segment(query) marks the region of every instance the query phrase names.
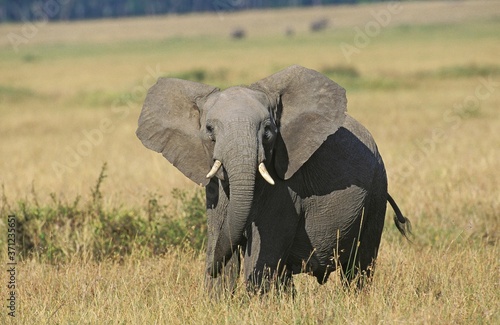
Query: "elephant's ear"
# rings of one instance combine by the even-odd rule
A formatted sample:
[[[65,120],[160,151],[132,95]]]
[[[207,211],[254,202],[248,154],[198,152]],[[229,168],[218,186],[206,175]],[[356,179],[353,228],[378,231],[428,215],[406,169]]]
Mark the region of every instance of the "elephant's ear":
[[[336,132],[344,122],[346,111],[347,101],[344,88],[318,72],[300,66],[294,65],[261,80],[249,87],[259,89],[269,96],[276,119],[281,137],[276,143],[275,152],[275,165],[277,173],[282,179],[289,179],[311,156],[327,138],[330,135]]]
[[[160,78],[154,86],[149,89],[139,119],[136,134],[145,147],[160,153],[184,174],[196,183],[206,185],[208,181],[205,176],[211,165],[213,147],[207,145],[200,135],[200,119],[203,113],[201,108],[209,95],[217,91],[217,88],[203,84],[184,80],[169,78]]]

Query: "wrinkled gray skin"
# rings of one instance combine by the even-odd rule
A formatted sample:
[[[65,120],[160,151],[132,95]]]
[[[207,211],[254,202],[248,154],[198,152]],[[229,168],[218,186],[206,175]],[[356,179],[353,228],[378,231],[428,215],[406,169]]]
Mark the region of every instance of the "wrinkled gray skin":
[[[271,279],[290,286],[292,273],[309,272],[322,284],[326,281],[330,273],[340,266],[348,281],[360,272],[371,276],[381,237],[388,195],[386,174],[383,162],[373,138],[366,129],[346,113],[346,98],[344,88],[317,72],[298,66],[292,66],[247,87],[232,87],[222,91],[212,86],[176,79],[162,78],[149,90],[139,121],[137,135],[146,147],[160,153],[195,183],[205,185],[208,222],[208,242],[206,269],[209,289],[219,283],[233,284],[240,267],[240,250],[244,256],[244,276],[250,289],[267,289]],[[256,169],[262,161],[276,185],[267,183]],[[222,162],[222,166],[211,180],[205,177],[216,159]]]

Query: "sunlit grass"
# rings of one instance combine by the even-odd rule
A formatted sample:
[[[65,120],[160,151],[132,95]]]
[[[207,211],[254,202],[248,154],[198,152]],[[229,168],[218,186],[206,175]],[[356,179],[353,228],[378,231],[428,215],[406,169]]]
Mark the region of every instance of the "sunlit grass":
[[[189,79],[224,87],[253,82],[293,63],[319,70],[346,87],[349,112],[373,133],[385,162],[389,178],[389,190],[414,226],[413,244],[406,243],[387,217],[377,271],[370,291],[358,293],[343,290],[335,273],[327,284],[319,287],[314,278],[304,275],[296,276],[297,297],[248,297],[242,284],[232,299],[215,302],[206,297],[203,289],[204,253],[188,248],[175,248],[158,257],[137,246],[122,258],[97,260],[69,252],[62,263],[43,262],[47,251],[19,263],[19,323],[197,323],[370,324],[379,323],[456,324],[500,322],[498,275],[500,252],[498,248],[500,199],[498,195],[500,148],[498,108],[500,104],[498,81],[500,43],[498,18],[442,24],[406,24],[387,27],[348,62],[341,50],[341,42],[353,43],[355,32],[346,17],[338,17],[338,27],[311,35],[306,20],[301,21],[295,37],[285,37],[280,28],[288,21],[299,20],[301,12],[284,10],[253,17],[248,13],[235,15],[252,26],[248,38],[234,42],[225,33],[236,17],[228,14],[216,31],[213,26],[200,32],[206,23],[204,16],[177,17],[170,22],[195,26],[185,36],[173,35],[183,29],[177,26],[161,35],[153,30],[156,23],[144,21],[144,30],[132,30],[132,21],[124,22],[130,35],[115,38],[114,22],[84,22],[52,27],[62,34],[50,36],[49,25],[17,54],[5,43],[0,49],[0,181],[12,210],[23,201],[45,213],[69,206],[80,196],[76,211],[84,214],[103,163],[107,163],[107,177],[101,186],[103,214],[141,229],[145,224],[125,217],[145,219],[149,199],[156,198],[158,206],[175,206],[179,200],[170,194],[175,187],[192,192],[196,187],[162,157],[144,148],[134,134],[140,109],[147,90],[157,77],[165,76]],[[86,31],[109,30],[99,35],[88,35],[79,42],[71,41],[71,34]],[[352,16],[355,26],[363,26],[370,17],[368,9],[365,20]],[[69,239],[82,234],[71,234],[71,227],[63,226]],[[17,30],[15,26],[0,26],[4,30]],[[265,26],[279,26],[267,34]],[[132,240],[145,240],[144,233]],[[482,99],[476,100],[478,88]],[[1,312],[0,323],[7,316]]]
[[[484,261],[495,261],[495,251],[487,247],[468,246],[464,249],[457,250],[452,241],[449,246],[440,248],[400,247],[395,244],[382,246],[384,250],[380,257],[377,278],[369,290],[358,293],[343,290],[338,280],[334,277],[324,286],[318,286],[314,279],[305,275],[296,276],[297,293],[294,300],[289,296],[249,297],[241,285],[234,297],[217,301],[209,300],[203,290],[203,259],[198,252],[190,250],[173,251],[164,256],[148,259],[133,257],[120,263],[108,261],[98,263],[76,260],[63,266],[57,266],[29,261],[23,262],[18,267],[31,277],[24,278],[19,294],[21,303],[19,317],[21,323],[41,322],[158,323],[180,324],[185,323],[217,323],[240,324],[285,323],[314,324],[320,322],[334,323],[353,322],[359,324],[394,322],[425,324],[439,322],[475,323],[479,322],[494,323],[498,320],[498,295],[495,285],[495,266]]]

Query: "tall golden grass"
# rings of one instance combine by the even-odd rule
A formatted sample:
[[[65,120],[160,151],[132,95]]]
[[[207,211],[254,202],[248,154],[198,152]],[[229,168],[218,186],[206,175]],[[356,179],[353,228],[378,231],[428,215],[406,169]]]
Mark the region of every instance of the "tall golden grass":
[[[68,200],[89,193],[104,162],[108,163],[108,177],[102,186],[107,207],[133,207],[144,203],[151,193],[163,194],[164,205],[171,202],[169,194],[173,188],[192,189],[196,188],[160,156],[145,149],[135,137],[136,122],[146,90],[159,75],[197,78],[220,87],[253,82],[291,64],[299,64],[325,72],[347,89],[348,111],[371,131],[386,162],[390,191],[414,225],[413,245],[402,240],[389,221],[383,236],[375,279],[370,289],[359,293],[343,290],[334,274],[326,285],[319,287],[311,276],[296,276],[297,296],[248,297],[241,285],[234,298],[210,302],[203,290],[204,253],[180,249],[155,259],[133,255],[121,261],[93,262],[75,258],[64,264],[51,265],[34,258],[18,263],[18,308],[16,320],[10,318],[2,304],[0,323],[114,323],[189,324],[193,323],[354,324],[395,323],[437,324],[500,323],[499,253],[499,176],[500,146],[498,108],[500,104],[499,21],[495,14],[500,6],[498,1],[467,1],[459,2],[403,2],[401,11],[348,60],[341,49],[341,43],[355,45],[356,30],[375,20],[369,12],[385,10],[388,4],[312,9],[199,15],[124,20],[127,27],[120,31],[116,21],[47,24],[39,27],[39,33],[15,52],[5,38],[0,45],[0,171],[3,194],[12,206],[21,199],[33,200],[32,187],[37,194],[36,199],[41,206],[51,201],[50,192]],[[333,23],[329,29],[313,34],[306,30],[311,19],[327,16]],[[248,29],[248,38],[234,42],[227,35],[237,25]],[[0,33],[19,33],[23,25],[0,25]],[[451,14],[441,23],[435,13],[446,8]],[[2,278],[1,300],[7,297],[5,273]],[[297,31],[292,38],[282,33],[289,25]],[[71,40],[76,35],[83,35],[81,41]],[[5,229],[3,215],[0,229]]]

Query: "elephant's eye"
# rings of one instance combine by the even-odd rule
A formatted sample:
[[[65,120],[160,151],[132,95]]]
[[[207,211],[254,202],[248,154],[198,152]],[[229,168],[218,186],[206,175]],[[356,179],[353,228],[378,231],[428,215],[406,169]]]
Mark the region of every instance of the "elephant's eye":
[[[215,141],[214,130],[213,131],[213,126],[209,125],[206,125],[206,131],[208,135],[209,138],[213,141]]]

